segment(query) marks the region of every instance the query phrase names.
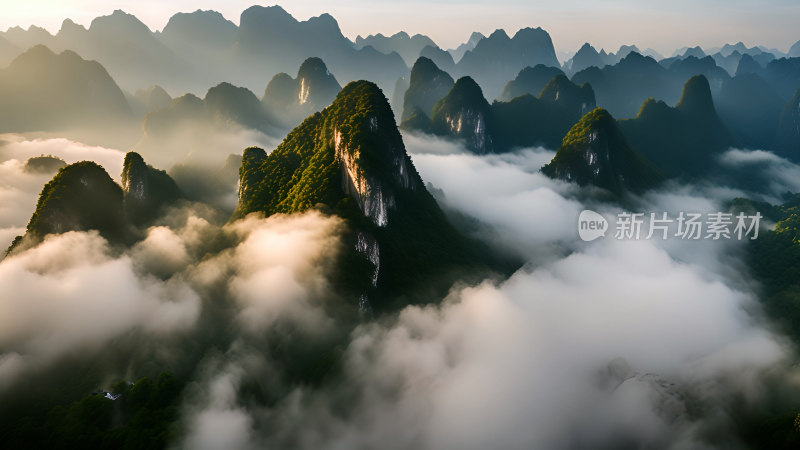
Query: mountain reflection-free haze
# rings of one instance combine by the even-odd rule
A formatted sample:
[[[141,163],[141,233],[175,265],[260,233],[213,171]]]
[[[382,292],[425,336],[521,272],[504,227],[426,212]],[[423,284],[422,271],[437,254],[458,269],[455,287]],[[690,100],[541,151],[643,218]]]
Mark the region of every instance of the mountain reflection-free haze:
[[[800,447],[800,64],[799,9],[791,2],[560,2],[361,2],[252,5],[246,2],[41,2],[0,5],[0,382],[0,437],[4,448],[371,449],[792,449]],[[584,239],[586,209],[609,227],[592,241]],[[641,234],[623,228],[625,218],[640,219]]]

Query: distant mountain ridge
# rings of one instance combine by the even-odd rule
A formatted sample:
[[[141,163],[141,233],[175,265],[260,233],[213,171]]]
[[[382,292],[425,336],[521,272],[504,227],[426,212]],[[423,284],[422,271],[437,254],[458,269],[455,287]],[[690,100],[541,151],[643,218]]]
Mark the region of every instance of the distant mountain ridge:
[[[649,99],[643,103],[636,118],[620,121],[620,127],[631,143],[667,175],[671,176],[682,175],[695,176],[708,171],[712,166],[713,158],[728,148],[741,144],[740,140],[723,124],[716,112],[708,81],[703,75],[690,78],[684,86],[680,100],[674,108],[660,101]]]
[[[441,70],[429,59],[420,57],[413,68],[411,83],[406,93],[401,127],[407,130],[429,133],[453,138],[463,143],[468,150],[479,154],[506,151],[519,147],[543,145],[553,148],[557,147],[570,127],[586,113],[596,106],[594,92],[588,84],[576,86],[560,70],[542,65],[522,70],[516,79],[509,83],[504,91],[506,98],[522,90],[510,100],[488,103],[480,86],[470,77],[463,77],[454,83],[450,75]],[[528,92],[550,74],[554,74],[533,95]]]
[[[96,61],[87,61],[70,50],[57,54],[41,44],[19,55],[6,69],[0,69],[0,131],[10,132],[63,130],[88,123],[109,126],[131,119],[131,110],[124,94],[104,68]]]
[[[456,65],[457,74],[461,76],[469,75],[485,90],[488,98],[496,98],[500,93],[504,85],[522,69],[529,66],[533,67],[539,64],[554,67],[560,67],[550,35],[544,30],[540,28],[522,28],[510,38],[503,30],[497,30],[487,37],[478,41],[474,48],[465,52],[463,56]]]
[[[403,30],[390,36],[385,36],[379,33],[375,35],[370,35],[366,37],[357,36],[355,40],[355,44],[358,49],[369,46],[383,53],[388,54],[395,52],[399,54],[410,67],[420,55],[420,51],[427,46],[438,47],[428,36],[417,34],[411,36]]]

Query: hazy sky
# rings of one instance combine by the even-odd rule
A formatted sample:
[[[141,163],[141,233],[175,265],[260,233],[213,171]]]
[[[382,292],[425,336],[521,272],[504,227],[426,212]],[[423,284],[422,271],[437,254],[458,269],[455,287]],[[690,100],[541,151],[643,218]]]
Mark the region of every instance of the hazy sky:
[[[511,34],[523,26],[540,26],[550,32],[557,50],[574,51],[586,40],[597,46],[616,50],[620,45],[633,43],[642,48],[651,47],[665,54],[685,45],[700,45],[707,48],[741,40],[750,45],[763,45],[785,51],[793,43],[800,40],[800,2],[793,0],[567,0],[552,1],[532,0],[497,0],[493,1],[463,0],[339,0],[335,2],[320,0],[289,0],[278,3],[297,18],[302,19],[328,12],[336,17],[345,35],[353,39],[359,34],[391,34],[399,30],[430,35],[443,48],[453,47],[465,40],[473,30],[488,33],[501,27]],[[217,10],[237,24],[242,10],[253,4],[270,5],[274,2],[259,3],[255,0],[127,0],[0,0],[0,30],[11,26],[36,24],[54,32],[58,30],[63,19],[68,17],[81,24],[88,25],[94,17],[111,13],[115,9],[122,9],[137,16],[152,29],[161,30],[173,13],[193,11],[199,8]]]

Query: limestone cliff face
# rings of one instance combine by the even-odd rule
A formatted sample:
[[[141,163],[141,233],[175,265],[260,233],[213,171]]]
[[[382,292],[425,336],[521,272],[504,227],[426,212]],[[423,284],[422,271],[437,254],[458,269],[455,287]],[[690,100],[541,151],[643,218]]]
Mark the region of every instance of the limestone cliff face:
[[[142,224],[154,218],[164,206],[174,202],[183,196],[180,190],[174,181],[166,172],[154,168],[146,164],[142,157],[137,152],[128,152],[125,158],[121,178],[124,195],[124,206],[127,219],[134,224]]]
[[[369,262],[373,265],[374,269],[371,279],[372,286],[377,287],[378,278],[380,273],[380,247],[378,242],[374,236],[369,233],[361,231],[357,233],[357,237],[355,250],[364,255]]]
[[[334,141],[335,157],[341,169],[342,177],[342,189],[346,194],[355,199],[362,213],[376,225],[383,227],[388,225],[389,211],[396,207],[394,188],[416,190],[421,186],[421,181],[412,177],[411,162],[402,146],[387,146],[387,154],[383,155],[384,159],[388,164],[390,182],[386,182],[380,175],[372,173],[360,164],[361,156],[361,148],[350,149],[344,142],[341,131],[337,129],[334,133]],[[372,117],[368,119],[369,132],[379,135],[378,117]]]
[[[321,110],[332,102],[341,88],[337,81],[320,58],[313,57],[305,60],[299,68],[296,79],[285,73],[277,74],[269,83],[262,98],[262,102],[272,121],[285,128],[291,128],[297,125],[307,116]]]
[[[123,190],[128,197],[142,201],[144,201],[149,190],[148,169],[142,157],[137,153],[133,152],[129,152],[125,158],[122,175],[121,177]]]
[[[465,107],[454,113],[445,114],[443,118],[448,127],[450,134],[461,138],[465,141],[467,146],[479,153],[486,153],[493,148],[493,143],[491,138],[486,131],[486,118],[485,114],[476,108],[467,108]]]
[[[552,161],[542,168],[542,172],[550,177],[583,185],[594,185],[619,194],[627,190],[640,191],[653,186],[659,182],[661,177],[648,161],[632,148],[612,117],[607,111],[597,108],[583,117],[568,133]]]
[[[374,84],[367,82],[354,82],[347,86],[329,108],[312,116],[290,133],[282,144],[269,155],[259,149],[248,149],[244,154],[241,172],[240,197],[237,217],[253,211],[278,212],[292,212],[306,209],[320,202],[334,207],[343,196],[352,199],[364,216],[378,227],[388,226],[392,210],[398,207],[398,190],[424,190],[421,180],[406,152],[387,100]]]
[[[427,190],[407,153],[387,99],[376,85],[367,81],[356,81],[345,86],[330,106],[306,119],[271,153],[253,147],[244,152],[240,174],[239,202],[233,220],[257,212],[267,215],[300,212],[315,208],[344,217],[348,222],[347,240],[353,268],[346,277],[359,280],[354,288],[358,309],[366,313],[387,306],[380,304],[382,296],[395,295],[422,279],[455,264],[462,264],[474,257],[468,247],[462,248],[462,238],[450,225],[434,199]]]
[[[435,104],[431,121],[431,131],[436,134],[454,137],[462,141],[468,149],[481,154],[495,151],[495,145],[493,141],[494,123],[490,106],[484,97],[481,89],[471,77],[461,77],[453,86],[447,95]]]
[[[263,149],[255,147],[244,149],[241,165],[239,169],[239,175],[238,202],[240,207],[246,204],[256,201],[257,189],[261,177],[261,173],[251,169],[259,167],[262,162],[267,159],[267,154]]]

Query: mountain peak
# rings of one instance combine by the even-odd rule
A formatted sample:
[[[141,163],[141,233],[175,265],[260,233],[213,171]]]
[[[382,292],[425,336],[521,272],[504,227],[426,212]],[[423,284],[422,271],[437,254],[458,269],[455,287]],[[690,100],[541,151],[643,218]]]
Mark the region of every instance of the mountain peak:
[[[542,172],[549,177],[585,185],[589,184],[604,188],[619,194],[627,190],[640,191],[651,187],[659,181],[660,177],[655,170],[639,153],[634,150],[620,130],[613,116],[602,108],[596,108],[584,116],[566,135],[553,160],[542,168]]]
[[[104,16],[100,16],[92,20],[89,29],[90,32],[99,32],[107,34],[119,35],[136,34],[151,34],[152,32],[149,28],[134,15],[127,13],[121,9],[117,9],[110,15]]]
[[[800,40],[799,40],[791,46],[788,51],[788,56],[791,57],[800,57]]]
[[[409,86],[404,95],[402,118],[404,121],[414,115],[415,111],[419,110],[429,119],[432,115],[435,102],[447,95],[454,82],[451,76],[446,72],[440,69],[431,59],[420,56],[413,65],[410,76]]]
[[[91,161],[83,161],[63,167],[42,189],[36,209],[27,227],[27,232],[35,239],[42,239],[46,234],[74,231],[98,230],[105,236],[111,238],[120,238],[124,231],[124,218],[122,204],[123,193],[119,186],[113,181],[104,168]]]
[[[686,82],[683,89],[680,101],[676,104],[676,108],[682,112],[697,117],[707,117],[716,116],[716,114],[710,88],[707,78],[703,75],[695,75]]]
[[[484,97],[481,87],[469,75],[458,79],[444,98],[436,102],[433,108],[431,120],[431,130],[436,134],[454,136],[462,140],[469,150],[479,153],[487,153],[495,150],[492,135],[494,131],[494,124],[490,106]]]
[[[631,64],[640,63],[646,62],[647,60],[651,60],[655,62],[651,57],[645,56],[637,52],[633,51],[624,57],[620,62]]]
[[[13,60],[12,64],[16,64],[31,61],[37,60],[43,58],[51,58],[57,56],[50,48],[43,44],[39,44],[30,48],[19,55]]]
[[[522,69],[513,80],[509,81],[506,85],[498,98],[499,101],[509,101],[521,95],[528,94],[534,96],[538,96],[549,82],[557,75],[563,75],[563,71],[558,68],[539,64],[533,67],[528,66]]]
[[[268,213],[301,211],[320,203],[335,207],[344,195],[353,199],[363,215],[380,227],[387,226],[400,191],[425,189],[405,151],[387,99],[377,85],[366,80],[348,83],[338,94],[332,104],[320,113],[312,115],[290,133],[279,147],[267,156],[256,148],[245,152],[242,165],[242,179],[245,183],[237,210],[238,217],[259,209]],[[261,184],[252,184],[258,173],[271,175]],[[309,164],[317,165],[317,171],[305,170]]]
[[[489,35],[486,39],[493,40],[510,40],[510,38],[504,29],[497,29]]]
[[[457,79],[451,90],[451,94],[455,95],[457,98],[472,99],[479,98],[477,97],[483,98],[482,89],[472,77],[466,76]]]
[[[266,26],[278,24],[297,22],[295,18],[279,5],[267,6],[254,5],[244,10],[240,16],[240,28],[245,28],[249,25],[256,26]]]
[[[76,23],[68,18],[63,20],[61,27],[57,35],[62,35],[70,33],[83,32],[87,31],[85,27]]]
[[[707,55],[705,53],[700,46],[696,46],[694,47],[689,48],[684,52],[683,57],[685,58],[691,56],[701,59]]]
[[[540,99],[558,105],[567,105],[572,110],[579,111],[582,116],[595,108],[596,104],[595,94],[593,88],[587,83],[578,86],[562,74],[558,74],[549,81],[542,90],[539,96]]]
[[[308,18],[308,24],[320,28],[324,28],[326,32],[330,32],[337,33],[341,34],[340,28],[337,20],[331,15],[327,13],[324,13],[319,16]]]
[[[124,209],[128,220],[135,224],[143,224],[155,218],[163,207],[174,202],[183,196],[180,190],[174,181],[165,171],[156,169],[146,163],[139,153],[129,152],[125,155],[121,177],[124,194]]]
[[[329,71],[323,60],[317,57],[309,57],[299,67],[296,79],[284,73],[276,74],[268,84],[263,97],[262,102],[273,121],[284,128],[292,128],[308,115],[320,110],[330,104],[341,89],[341,87],[336,79]]]
[[[298,71],[297,76],[298,78],[307,77],[319,76],[321,75],[325,76],[329,76],[330,74],[327,67],[322,59],[318,57],[309,57],[302,63]]]
[[[244,150],[240,172],[240,196],[234,219],[256,211],[267,215],[305,211],[316,208],[347,219],[346,242],[350,242],[349,258],[366,258],[368,265],[346,265],[349,278],[356,280],[361,301],[380,308],[381,294],[390,297],[430,283],[430,275],[473,264],[477,255],[452,226],[427,190],[406,151],[387,99],[375,83],[355,80],[344,87],[330,106],[311,116],[289,133],[281,144],[270,153],[255,148]]]
[[[425,77],[438,73],[440,71],[439,67],[430,59],[421,55],[416,61],[413,66],[411,72],[410,78],[413,83],[414,78]]]

